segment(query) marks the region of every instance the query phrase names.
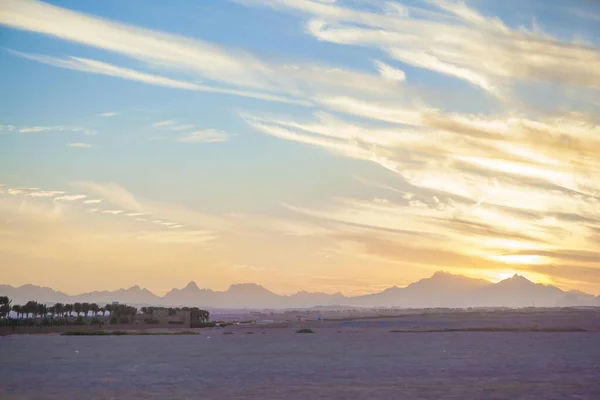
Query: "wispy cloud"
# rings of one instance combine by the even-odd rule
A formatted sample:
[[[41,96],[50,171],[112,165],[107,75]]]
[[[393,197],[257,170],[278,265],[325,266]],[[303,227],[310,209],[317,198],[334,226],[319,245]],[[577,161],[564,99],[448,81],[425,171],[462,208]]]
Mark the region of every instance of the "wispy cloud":
[[[173,79],[154,74],[147,73],[95,60],[77,57],[71,57],[63,59],[49,56],[24,53],[10,50],[11,53],[24,58],[54,66],[56,67],[104,75],[170,88],[205,92],[226,94],[263,100],[295,104],[306,105],[307,101],[293,99],[285,97],[252,91],[233,89],[212,87],[191,82]]]
[[[152,126],[157,127],[165,127],[173,125],[176,122],[172,120],[164,120],[152,124]]]
[[[9,188],[7,193],[10,195],[25,195],[29,193],[37,192],[40,190],[37,188]]]
[[[50,131],[56,132],[69,131],[76,131],[81,130],[78,128],[62,126],[30,126],[20,127],[12,125],[0,125],[0,131],[14,132],[19,133],[36,133]]]
[[[224,142],[229,140],[232,135],[226,132],[221,130],[211,129],[204,129],[186,135],[180,136],[177,140],[181,142],[192,143],[211,143]]]
[[[164,243],[183,244],[192,244],[213,241],[219,237],[214,232],[194,230],[196,231],[150,231],[137,234],[137,239],[142,240]]]
[[[79,148],[92,148],[93,146],[92,144],[81,142],[74,142],[72,143],[68,143],[67,145],[68,147]]]
[[[5,131],[3,132],[15,133],[30,134],[44,132],[79,132],[91,136],[96,134],[96,132],[92,130],[81,127],[73,126],[26,126],[4,125],[0,125],[0,132]]]
[[[55,198],[56,201],[75,201],[83,199],[87,197],[87,195],[75,194],[77,195],[66,195],[58,197]]]
[[[196,125],[190,124],[177,124],[177,122],[173,120],[167,120],[163,121],[159,121],[151,125],[154,127],[172,131],[179,131],[190,130],[196,127]]]
[[[397,81],[402,82],[406,80],[406,76],[405,72],[397,68],[391,66],[380,61],[374,61],[375,65],[376,65],[377,69],[382,77],[391,81]]]
[[[415,67],[426,69],[462,80],[497,96],[503,95],[504,89],[516,80],[560,83],[600,88],[600,73],[594,66],[600,63],[600,50],[587,43],[563,40],[541,32],[537,29],[512,29],[497,18],[489,18],[463,2],[441,0],[429,3],[438,10],[434,13],[426,13],[413,7],[405,7],[406,13],[388,13],[387,2],[378,13],[376,7],[369,10],[347,7],[336,3],[324,4],[309,0],[281,0],[265,1],[241,0],[248,4],[259,4],[302,12],[313,18],[307,23],[307,31],[318,40],[347,45],[369,46],[382,50],[392,58]],[[564,59],[575,60],[568,69],[564,68]]]
[[[1,3],[0,23],[16,28],[53,36],[62,39],[118,53],[142,61],[154,70],[158,68],[177,73],[183,71],[216,84],[212,87],[196,81],[184,81],[113,65],[100,61],[77,57],[62,58],[13,52],[13,54],[36,61],[63,68],[112,76],[160,86],[233,95],[302,105],[311,105],[310,97],[318,92],[335,89],[347,92],[392,93],[394,89],[389,87],[389,81],[377,75],[335,67],[301,63],[285,63],[262,59],[246,52],[199,40],[105,20],[33,0],[8,0]]]
[[[106,117],[112,117],[118,115],[118,113],[116,112],[108,112],[100,114],[101,116]]]
[[[551,254],[548,249],[575,250],[593,248],[598,229],[600,181],[591,178],[600,168],[600,127],[588,125],[581,115],[533,121],[518,115],[488,117],[444,113],[438,110],[395,108],[377,108],[357,100],[346,103],[345,111],[397,124],[379,126],[366,123],[349,122],[318,112],[316,121],[301,121],[291,118],[244,116],[245,120],[258,131],[283,139],[321,148],[342,156],[371,161],[395,173],[402,186],[409,186],[411,193],[394,190],[389,192],[390,199],[375,198],[371,201],[352,199],[339,199],[331,207],[324,209],[290,208],[306,216],[376,230],[389,242],[386,248],[398,245],[399,236],[408,235],[421,254],[446,245],[451,253],[478,260],[486,267],[526,262],[532,264],[549,263]],[[415,255],[414,262],[433,268],[433,259]],[[371,242],[377,258],[382,256],[382,247]],[[529,249],[526,255],[508,251],[518,247]],[[574,145],[570,149],[559,144],[565,141]],[[371,188],[386,186],[368,182]],[[572,213],[568,218],[563,214],[568,210]]]
[[[171,126],[169,129],[173,131],[180,131],[189,130],[195,128],[195,125],[191,124],[181,124],[183,125],[179,125]]]
[[[118,207],[138,212],[142,209],[142,206],[131,193],[115,183],[100,183],[89,181],[74,182],[75,186],[88,193],[92,193],[100,197]]]
[[[66,192],[58,191],[34,191],[36,192],[31,192],[26,194],[26,196],[33,197],[49,198],[54,197],[61,195],[62,195]]]
[[[34,133],[48,131],[59,131],[72,130],[72,129],[61,126],[50,126],[46,127],[42,126],[35,126],[33,127],[26,127],[20,128],[19,127],[18,132],[23,133]]]
[[[123,210],[106,210],[102,211],[103,214],[118,215],[123,213]]]
[[[100,199],[91,199],[83,201],[84,204],[97,204],[102,203],[102,200]]]

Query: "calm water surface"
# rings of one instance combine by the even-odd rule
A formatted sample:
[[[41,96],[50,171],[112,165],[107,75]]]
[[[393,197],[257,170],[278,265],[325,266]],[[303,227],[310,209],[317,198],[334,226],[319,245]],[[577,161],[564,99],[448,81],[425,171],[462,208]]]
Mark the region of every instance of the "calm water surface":
[[[7,399],[284,399],[594,399],[600,399],[600,332],[568,333],[437,333],[403,334],[374,329],[365,331],[339,333],[335,330],[324,330],[302,335],[289,330],[270,330],[266,333],[224,335],[220,332],[206,330],[199,336],[153,336],[67,337],[52,335],[18,335],[0,338],[0,398]]]

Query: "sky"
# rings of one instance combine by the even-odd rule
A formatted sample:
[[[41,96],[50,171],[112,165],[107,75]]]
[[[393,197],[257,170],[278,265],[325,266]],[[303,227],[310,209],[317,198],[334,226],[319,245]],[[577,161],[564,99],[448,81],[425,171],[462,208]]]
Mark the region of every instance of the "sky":
[[[233,283],[254,282],[284,295],[302,290],[359,295],[408,284],[441,270],[497,282],[518,273],[536,282],[600,295],[600,3],[593,0],[554,1],[426,0],[207,0],[203,1],[107,0],[101,2],[0,0],[0,284],[42,284],[71,294],[141,285],[161,295],[192,280],[202,287],[223,290]]]

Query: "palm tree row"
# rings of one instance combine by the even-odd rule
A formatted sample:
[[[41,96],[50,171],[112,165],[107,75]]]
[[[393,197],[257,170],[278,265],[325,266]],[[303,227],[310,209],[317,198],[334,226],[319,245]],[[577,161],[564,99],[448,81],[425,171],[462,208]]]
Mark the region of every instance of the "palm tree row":
[[[71,317],[75,314],[77,317],[81,316],[85,317],[90,315],[96,318],[100,312],[102,316],[106,316],[106,312],[110,312],[112,306],[107,304],[106,306],[102,307],[95,303],[76,303],[70,304],[56,303],[51,306],[35,301],[29,301],[23,305],[14,304],[10,309],[17,314],[18,319],[24,318],[27,319],[31,317],[36,318],[41,317],[46,318],[50,316],[53,318],[60,318]]]
[[[45,320],[50,319],[49,323],[53,324],[55,319],[68,319],[76,316],[80,322],[85,317],[92,317],[96,319],[100,313],[104,318],[110,314],[111,324],[126,323],[130,323],[138,313],[138,309],[134,307],[124,304],[107,304],[102,307],[95,303],[79,302],[71,304],[56,303],[51,306],[35,301],[29,301],[23,305],[15,304],[6,296],[0,296],[0,318],[6,322],[10,317],[10,311],[16,313],[17,320],[25,319],[27,322],[30,318],[34,320],[41,318]],[[144,315],[151,316],[155,310],[168,310],[168,315],[175,315],[180,311],[186,311],[190,312],[190,317],[192,321],[203,323],[209,323],[210,313],[197,307],[167,308],[160,307],[142,307],[140,310]]]

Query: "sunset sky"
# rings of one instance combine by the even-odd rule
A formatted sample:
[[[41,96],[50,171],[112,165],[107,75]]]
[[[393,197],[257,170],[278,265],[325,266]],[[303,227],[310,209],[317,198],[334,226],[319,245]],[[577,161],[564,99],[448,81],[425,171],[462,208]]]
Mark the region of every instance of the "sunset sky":
[[[497,281],[518,273],[538,282],[600,295],[600,3],[594,0],[555,1],[353,0],[147,0],[63,1],[0,0],[0,283],[15,285],[34,283],[73,293],[140,285],[160,294],[193,280],[201,287],[223,290],[233,283],[256,282],[280,294],[304,290],[357,295],[408,284],[439,270]]]

